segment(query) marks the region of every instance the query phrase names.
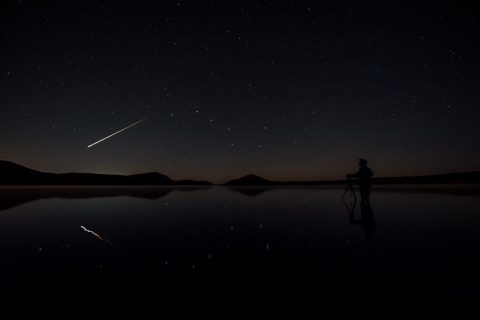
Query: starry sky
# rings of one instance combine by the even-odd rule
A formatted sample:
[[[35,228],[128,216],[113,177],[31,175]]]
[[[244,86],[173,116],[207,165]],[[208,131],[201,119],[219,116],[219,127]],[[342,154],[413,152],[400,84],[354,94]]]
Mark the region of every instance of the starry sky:
[[[376,176],[412,175],[480,170],[478,140],[480,136],[479,15],[468,2],[372,1],[143,1],[3,1],[0,13],[0,159],[16,162],[38,170],[53,172],[87,172],[126,174],[157,171],[176,179],[191,178],[222,182],[251,172],[272,179],[306,180],[337,179],[356,169],[358,156],[367,158]],[[89,149],[90,144],[143,118],[147,120]]]

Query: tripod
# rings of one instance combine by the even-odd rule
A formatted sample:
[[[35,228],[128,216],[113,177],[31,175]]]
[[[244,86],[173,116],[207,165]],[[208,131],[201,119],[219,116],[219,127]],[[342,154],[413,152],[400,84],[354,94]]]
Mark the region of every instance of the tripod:
[[[347,185],[342,196],[342,201],[344,204],[348,212],[352,215],[354,214],[357,198],[353,187],[352,182],[349,178],[347,184]],[[347,198],[347,195],[349,195],[350,199]]]

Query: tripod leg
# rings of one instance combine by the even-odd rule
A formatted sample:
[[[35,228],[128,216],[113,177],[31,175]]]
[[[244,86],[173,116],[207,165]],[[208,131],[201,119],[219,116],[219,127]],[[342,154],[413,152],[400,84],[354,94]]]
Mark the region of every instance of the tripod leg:
[[[357,199],[353,186],[351,184],[349,185],[350,191],[351,192],[354,199],[355,199],[355,203]]]
[[[354,192],[353,188],[351,184],[348,184],[344,191],[343,195],[342,196],[342,201],[350,215],[353,217],[356,204],[356,196]],[[348,203],[345,199],[345,198],[347,194],[351,194],[353,197],[353,201],[350,200],[352,199],[349,199]]]

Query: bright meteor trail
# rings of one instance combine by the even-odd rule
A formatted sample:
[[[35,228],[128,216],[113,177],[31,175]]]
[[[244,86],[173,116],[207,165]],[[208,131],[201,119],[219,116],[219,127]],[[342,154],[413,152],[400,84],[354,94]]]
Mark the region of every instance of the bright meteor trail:
[[[140,123],[144,121],[147,118],[144,118],[140,120],[118,131],[113,133],[113,134],[108,135],[108,136],[101,139],[87,146],[87,148],[89,148],[111,137],[123,131]]]

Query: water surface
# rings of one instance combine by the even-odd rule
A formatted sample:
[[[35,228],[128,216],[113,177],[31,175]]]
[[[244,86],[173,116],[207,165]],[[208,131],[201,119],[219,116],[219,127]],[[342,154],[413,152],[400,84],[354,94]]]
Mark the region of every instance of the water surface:
[[[363,221],[358,203],[352,218],[341,199],[343,187],[290,187],[270,188],[244,187],[233,189],[222,187],[197,188],[99,187],[2,188],[0,220],[1,282],[4,290],[25,301],[40,303],[58,298],[60,291],[84,303],[94,303],[113,296],[152,297],[166,290],[189,287],[199,279],[215,285],[268,291],[286,287],[300,291],[314,288],[323,293],[338,289],[358,292],[380,290],[441,295],[445,297],[479,297],[480,224],[478,187],[459,186],[442,187],[382,186],[373,191],[371,202],[373,220]],[[81,226],[98,234],[104,241],[84,230]]]

